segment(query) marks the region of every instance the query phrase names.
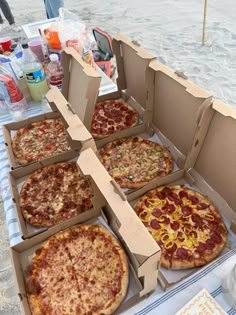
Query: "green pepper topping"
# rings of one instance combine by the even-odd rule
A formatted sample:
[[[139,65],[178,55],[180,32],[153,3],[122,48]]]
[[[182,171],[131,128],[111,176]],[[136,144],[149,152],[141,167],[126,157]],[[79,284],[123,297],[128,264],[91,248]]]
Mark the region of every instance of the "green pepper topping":
[[[128,176],[127,174],[127,178],[130,180],[134,179],[133,178],[133,175],[129,174]]]

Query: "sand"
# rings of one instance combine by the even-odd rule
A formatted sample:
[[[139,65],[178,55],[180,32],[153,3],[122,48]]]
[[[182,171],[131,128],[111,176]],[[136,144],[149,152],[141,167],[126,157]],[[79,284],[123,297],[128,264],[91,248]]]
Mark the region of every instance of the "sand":
[[[204,6],[204,1],[184,0],[167,0],[163,1],[151,0],[111,0],[99,2],[92,0],[65,0],[65,8],[77,14],[90,30],[94,27],[99,27],[112,35],[118,32],[122,32],[130,38],[136,40],[145,48],[151,51],[156,55],[158,60],[175,70],[183,71],[188,78],[212,94],[215,98],[219,98],[232,106],[236,107],[236,24],[234,19],[235,0],[227,0],[223,1],[213,0],[208,1],[206,27],[206,39],[204,48],[202,44],[202,30]],[[9,0],[16,22],[21,25],[46,18],[43,0],[37,1]]]

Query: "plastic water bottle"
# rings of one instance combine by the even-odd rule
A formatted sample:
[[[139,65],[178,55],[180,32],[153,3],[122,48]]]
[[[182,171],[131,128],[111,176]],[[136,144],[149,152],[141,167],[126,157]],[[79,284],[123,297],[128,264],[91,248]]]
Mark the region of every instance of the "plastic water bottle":
[[[50,54],[50,62],[47,67],[46,74],[50,88],[57,87],[60,91],[62,88],[63,70],[57,54]]]
[[[32,98],[36,101],[41,101],[49,89],[46,79],[44,70],[42,65],[40,61],[35,57],[31,51],[28,46],[28,44],[22,44],[23,52],[22,64],[24,76],[26,80],[29,87]]]

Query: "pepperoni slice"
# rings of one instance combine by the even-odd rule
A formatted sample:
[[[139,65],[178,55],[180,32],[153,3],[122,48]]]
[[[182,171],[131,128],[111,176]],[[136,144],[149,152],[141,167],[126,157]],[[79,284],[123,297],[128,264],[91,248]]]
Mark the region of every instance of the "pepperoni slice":
[[[182,211],[182,212],[184,216],[188,216],[188,215],[192,214],[193,210],[190,206],[183,206],[181,207]]]
[[[166,224],[167,226],[170,222],[170,219],[168,217],[164,217],[164,221],[160,222]]]
[[[169,200],[174,202],[175,200],[179,199],[177,194],[173,192],[169,192],[171,193],[168,193],[167,197]]]
[[[196,251],[200,253],[204,252],[207,248],[205,244],[206,243],[199,242],[199,244],[197,248],[196,247]]]
[[[176,231],[178,230],[180,225],[179,224],[177,221],[175,221],[170,224],[170,225],[173,230]]]
[[[197,209],[199,210],[203,210],[208,208],[208,205],[204,203],[201,203],[197,205]]]
[[[205,244],[207,250],[208,249],[210,250],[214,248],[215,244],[213,240],[212,239],[208,239]]]
[[[165,247],[165,249],[169,254],[173,254],[176,250],[177,249],[177,245],[174,243],[172,247],[167,249]]]
[[[162,200],[164,200],[166,196],[164,192],[162,191],[158,191],[157,194],[158,198]]]
[[[188,196],[187,192],[186,192],[182,190],[182,191],[179,192],[179,196],[182,200],[185,196],[185,198],[188,198]]]
[[[165,187],[162,191],[165,195],[165,197],[169,197],[167,196],[172,192],[171,188],[167,187]]]
[[[158,218],[159,217],[163,214],[162,213],[161,209],[157,208],[155,208],[153,212],[152,210],[152,215]]]
[[[221,235],[217,232],[213,233],[215,234],[212,234],[211,238],[215,243],[220,244],[221,244],[223,240],[222,239]]]
[[[140,215],[140,218],[142,219],[146,219],[145,218],[147,214],[146,210],[144,213],[143,211]]]
[[[152,219],[154,220],[151,220],[150,225],[153,229],[157,230],[160,229],[161,226],[160,225],[156,219]]]
[[[192,214],[191,218],[193,222],[194,222],[196,226],[200,226],[203,225],[203,221],[201,217],[197,214],[193,213],[195,214]]]
[[[195,196],[191,195],[189,195],[188,199],[193,203],[191,204],[196,205],[199,201],[199,199]]]
[[[167,208],[170,213],[174,212],[176,208],[175,207],[173,204],[168,205],[168,208]]]
[[[178,248],[176,252],[176,256],[177,256],[182,259],[187,259],[189,255],[188,256],[188,251],[184,248]]]
[[[120,123],[122,120],[122,118],[120,117],[115,117],[114,120],[116,123]]]

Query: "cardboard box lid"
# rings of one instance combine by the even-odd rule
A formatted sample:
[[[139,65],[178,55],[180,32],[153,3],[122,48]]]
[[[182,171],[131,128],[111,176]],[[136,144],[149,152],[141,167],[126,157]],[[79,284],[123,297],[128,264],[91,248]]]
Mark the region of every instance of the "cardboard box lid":
[[[72,142],[70,143],[73,148],[73,141],[75,141],[75,146],[78,146],[78,141],[80,142],[83,148],[92,147],[95,152],[96,150],[96,146],[91,134],[89,132],[79,118],[75,113],[71,111],[70,105],[58,89],[56,88],[50,90],[46,95],[46,97],[52,109],[59,111],[66,126],[69,135]]]
[[[72,110],[77,114],[85,126],[90,129],[92,117],[98,94],[101,80],[101,77],[97,71],[90,65],[83,61],[79,53],[72,47],[68,47],[63,50],[62,55],[62,62],[64,78],[63,79],[62,93],[70,105]]]
[[[114,52],[116,59],[118,74],[117,85],[119,91],[126,90],[128,95],[133,97],[137,102],[145,108],[146,99],[145,78],[145,71],[150,61],[157,57],[143,48],[138,46],[133,43],[126,37],[122,34],[117,34],[113,39],[112,43]]]
[[[202,176],[206,183],[218,193],[236,213],[236,194],[235,196],[236,188],[236,110],[220,101],[213,101],[213,106],[206,111],[204,116],[208,116],[212,117],[210,124],[206,128],[206,134],[199,132],[195,139],[196,146],[192,153],[188,158],[187,165],[188,168],[194,168],[195,171]],[[201,148],[197,147],[199,143],[201,143]]]
[[[212,97],[206,92],[201,89],[190,81],[176,73],[156,60],[154,60],[149,65],[146,72],[147,92],[147,106],[148,110],[153,111],[152,118],[152,122],[154,126],[157,126],[161,133],[165,135],[176,147],[180,152],[186,155],[189,153],[192,145],[194,136],[204,108],[211,105]]]
[[[120,227],[119,232],[131,251],[133,253],[140,257],[140,261],[145,260],[145,257],[149,257],[161,251],[158,245],[151,236],[148,231],[139,219],[129,204],[125,196],[113,180],[106,171],[105,169],[98,159],[94,152],[90,148],[81,152],[78,160],[78,164],[84,175],[90,175],[94,182],[109,205],[113,211],[119,223]]]

